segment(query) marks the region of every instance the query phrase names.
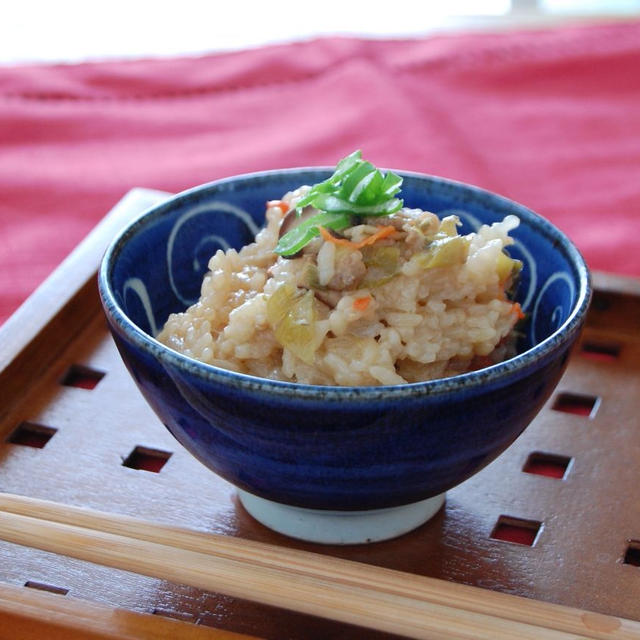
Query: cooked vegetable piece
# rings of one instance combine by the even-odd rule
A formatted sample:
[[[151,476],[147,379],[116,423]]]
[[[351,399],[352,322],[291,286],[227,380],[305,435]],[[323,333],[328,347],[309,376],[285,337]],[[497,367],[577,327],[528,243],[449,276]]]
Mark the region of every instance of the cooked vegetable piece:
[[[520,303],[516,302],[515,302],[512,307],[512,312],[517,316],[518,320],[522,320],[526,318],[526,316],[524,312],[521,307]]]
[[[289,205],[285,202],[282,200],[271,200],[266,203],[267,208],[274,207],[278,207],[281,211],[285,215],[289,209]]]
[[[369,268],[376,268],[381,270],[388,274],[395,273],[398,269],[400,261],[400,250],[398,246],[371,246],[363,248],[362,252],[364,264]]]
[[[320,284],[317,265],[312,262],[308,262],[305,266],[303,270],[303,274],[299,285],[308,288],[317,290],[326,288]]]
[[[267,315],[267,320],[272,327],[277,326],[284,318],[288,312],[290,307],[296,296],[296,289],[289,285],[285,284],[278,287],[267,299],[266,307]]]
[[[506,283],[511,276],[518,274],[522,267],[522,262],[510,257],[502,251],[499,255],[496,267],[500,283]]]
[[[399,273],[400,267],[400,249],[396,246],[370,246],[362,249],[363,261],[368,270],[362,285],[371,288],[380,286],[388,282]]]
[[[365,312],[372,300],[372,296],[364,296],[357,298],[353,301],[353,308],[360,312]]]
[[[451,237],[458,235],[457,227],[461,224],[458,216],[450,215],[442,219],[439,229],[439,233]]]
[[[275,338],[282,347],[288,349],[307,364],[313,364],[315,353],[324,336],[316,337],[316,320],[315,297],[311,290],[301,293],[289,285],[285,284],[277,288],[267,301],[267,319],[273,330]]]
[[[467,259],[469,251],[469,240],[463,236],[455,236],[451,237],[438,238],[431,243],[424,252],[417,254],[413,257],[418,263],[421,268],[428,269],[447,267],[459,264],[463,264]]]
[[[292,230],[317,213],[312,207],[306,207],[299,211],[295,209],[288,209],[281,221],[279,232],[279,238],[280,238],[287,233]]]

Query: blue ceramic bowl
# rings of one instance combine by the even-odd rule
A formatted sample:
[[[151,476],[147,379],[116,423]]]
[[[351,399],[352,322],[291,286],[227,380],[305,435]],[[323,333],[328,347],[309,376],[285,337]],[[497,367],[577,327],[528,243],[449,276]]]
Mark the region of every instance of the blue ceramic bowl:
[[[584,319],[590,296],[589,276],[584,261],[570,241],[551,224],[523,206],[475,187],[425,175],[405,173],[402,195],[406,206],[428,209],[441,215],[457,214],[464,223],[463,232],[515,213],[522,223],[512,234],[516,242],[509,252],[524,262],[517,298],[530,319],[516,357],[488,368],[441,380],[387,387],[321,387],[260,379],[197,362],[162,345],[153,337],[171,312],[181,311],[197,300],[209,257],[217,248],[239,247],[250,242],[263,223],[265,203],[303,184],[313,184],[328,177],[330,170],[308,168],[257,173],[221,180],[186,191],[147,211],[118,237],[107,251],[99,275],[100,296],[117,346],[139,388],[168,429],[200,462],[244,491],[278,503],[325,510],[370,510],[414,503],[439,494],[467,479],[499,455],[530,423],[557,384]]]

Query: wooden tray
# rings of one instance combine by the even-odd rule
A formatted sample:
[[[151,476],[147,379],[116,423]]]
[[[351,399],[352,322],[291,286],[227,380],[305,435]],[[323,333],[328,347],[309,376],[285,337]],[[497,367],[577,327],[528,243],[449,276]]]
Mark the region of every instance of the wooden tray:
[[[399,539],[367,546],[320,546],[295,541],[263,528],[242,509],[231,486],[202,466],[177,444],[146,405],[126,371],[109,336],[98,300],[95,273],[106,244],[129,219],[167,194],[140,189],[131,192],[0,330],[0,491],[121,514],[195,530],[268,543],[283,548],[325,554],[329,566],[333,556],[398,571],[410,578],[421,576],[478,587],[471,595],[489,590],[572,607],[582,613],[580,634],[565,637],[640,638],[640,579],[640,422],[638,416],[640,381],[640,281],[595,273],[595,294],[584,335],[557,390],[538,417],[510,449],[478,475],[448,493],[446,506],[432,521]],[[128,637],[234,637],[233,632],[268,638],[312,639],[364,637],[362,627],[278,608],[0,541],[0,613],[10,625],[0,624],[0,638],[83,637],[119,637],[113,613],[128,621]],[[367,630],[367,638],[394,637],[381,631]],[[550,604],[548,628],[555,627],[553,608]]]

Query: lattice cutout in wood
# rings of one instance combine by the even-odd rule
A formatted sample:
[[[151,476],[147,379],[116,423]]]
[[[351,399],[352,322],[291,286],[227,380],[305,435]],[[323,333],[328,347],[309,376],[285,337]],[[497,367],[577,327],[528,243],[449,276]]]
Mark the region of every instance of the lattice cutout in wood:
[[[75,364],[70,367],[61,381],[63,385],[82,389],[91,390],[95,388],[105,375],[105,373],[92,368]]]
[[[26,421],[19,424],[17,428],[13,431],[7,440],[9,443],[36,448],[44,448],[49,441],[56,433],[58,429],[40,424]]]
[[[68,589],[44,583],[28,580],[24,585],[25,587],[53,593],[61,595],[66,595],[69,591]]]
[[[524,519],[502,515],[499,518],[491,534],[492,539],[528,546],[534,546],[539,536],[542,529],[542,523],[537,521]]]
[[[624,559],[624,563],[632,566],[640,567],[640,540],[630,540],[629,544],[625,553]]]
[[[564,393],[558,394],[552,408],[557,411],[563,412],[585,417],[592,418],[596,416],[600,403],[600,398],[590,395],[575,393]]]
[[[544,476],[557,479],[564,479],[568,473],[572,460],[570,457],[554,454],[539,452],[533,452],[528,457],[522,470],[527,473]]]
[[[136,446],[126,459],[122,462],[123,466],[138,470],[143,470],[155,473],[159,473],[173,453],[141,446]]]
[[[616,360],[620,357],[622,347],[619,342],[603,341],[588,341],[584,340],[581,346],[581,355],[584,357],[605,362],[611,362]]]

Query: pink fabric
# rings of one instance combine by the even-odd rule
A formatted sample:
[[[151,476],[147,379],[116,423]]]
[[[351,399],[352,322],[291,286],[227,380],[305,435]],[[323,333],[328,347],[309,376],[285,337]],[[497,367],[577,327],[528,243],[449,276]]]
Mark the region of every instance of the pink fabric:
[[[639,230],[640,187],[640,21],[615,24],[493,34],[467,34],[394,41],[330,38],[204,57],[91,64],[0,68],[0,321],[13,311],[130,187],[141,186],[176,191],[223,176],[269,168],[334,163],[343,155],[359,147],[367,158],[381,166],[425,172],[473,183],[523,202],[558,225],[577,243],[593,269],[640,276]]]

